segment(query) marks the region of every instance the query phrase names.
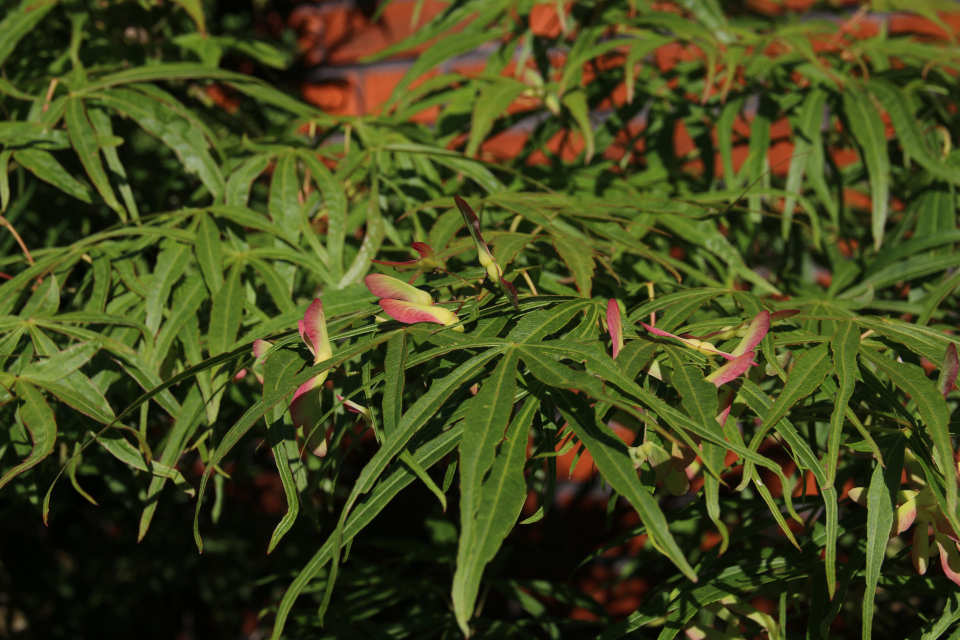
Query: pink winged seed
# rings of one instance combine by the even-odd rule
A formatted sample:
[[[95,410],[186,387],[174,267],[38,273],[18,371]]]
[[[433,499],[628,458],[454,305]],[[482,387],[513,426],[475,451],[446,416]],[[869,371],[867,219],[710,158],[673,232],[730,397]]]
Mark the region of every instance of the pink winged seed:
[[[706,377],[706,380],[713,383],[718,387],[735,379],[749,369],[753,362],[755,355],[753,351],[743,354],[726,363],[718,369]]]
[[[306,427],[311,429],[319,419],[319,390],[327,376],[326,371],[302,384],[295,392],[289,409],[293,423],[296,428]]]
[[[693,340],[667,332],[652,326],[645,323],[640,323],[646,330],[655,335],[663,337],[670,337],[679,340],[691,348],[702,348],[703,345],[693,344]],[[720,351],[713,348],[712,353],[720,356],[727,360],[734,360],[735,356]],[[696,343],[700,343],[699,339]]]
[[[386,314],[395,320],[407,324],[413,324],[421,322],[437,323],[443,325],[449,325],[458,322],[457,316],[451,311],[441,307],[421,305],[409,302],[390,299],[380,299],[379,304]],[[458,327],[461,331],[463,327]]]
[[[370,274],[365,279],[365,284],[372,294],[380,298],[405,301],[421,305],[429,306],[433,304],[432,296],[427,292],[407,284],[395,278],[380,274]]]
[[[771,315],[769,311],[762,310],[754,319],[749,326],[746,334],[738,345],[731,353],[733,356],[740,356],[753,350],[759,344],[770,329],[770,319]]]
[[[318,363],[331,357],[332,351],[329,341],[322,303],[319,298],[315,298],[306,310],[303,320],[298,322],[298,327],[301,337],[315,358],[314,362]]]
[[[267,351],[272,345],[269,341],[258,339],[254,341],[252,347],[255,358],[259,361],[262,357],[263,358]]]
[[[614,360],[622,348],[624,343],[620,308],[618,302],[614,299],[609,299],[607,306],[607,323],[612,343],[612,351]]]
[[[413,242],[411,245],[412,248],[419,253],[422,259],[426,258],[436,260],[436,253],[433,248],[429,245],[425,243],[421,242]]]

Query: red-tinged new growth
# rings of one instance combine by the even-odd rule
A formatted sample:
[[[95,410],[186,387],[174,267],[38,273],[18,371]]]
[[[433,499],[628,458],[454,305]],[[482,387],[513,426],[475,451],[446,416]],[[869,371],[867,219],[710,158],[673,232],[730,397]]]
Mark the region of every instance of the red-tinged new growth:
[[[417,268],[424,273],[428,273],[436,270],[442,268],[442,264],[437,257],[436,253],[428,244],[421,242],[415,242],[410,246],[420,254],[420,258],[406,261],[393,261],[371,260],[372,262],[383,265],[390,266],[397,268]]]
[[[623,331],[620,308],[618,302],[614,299],[609,299],[607,306],[607,323],[609,332],[611,337],[613,358],[615,359],[624,345],[623,336]]]
[[[454,196],[455,201],[465,221],[466,225],[478,251],[478,259],[480,263],[486,270],[489,278],[503,290],[510,300],[515,309],[518,309],[518,297],[515,289],[512,284],[503,277],[503,270],[496,261],[488,246],[481,236],[479,219],[467,202],[458,196]]]
[[[428,306],[433,304],[433,299],[429,293],[389,276],[378,274],[370,274],[365,279],[365,283],[369,291],[377,297],[404,301]]]
[[[450,310],[435,306],[419,304],[405,301],[384,298],[379,301],[381,308],[393,319],[406,324],[415,324],[421,322],[437,323],[445,326],[456,325],[459,321],[458,316]],[[461,325],[452,327],[456,331],[463,332],[465,328]]]
[[[295,428],[304,428],[308,441],[308,447],[319,457],[325,456],[327,449],[326,432],[318,425],[321,415],[320,392],[329,372],[324,371],[301,385],[295,392],[290,407],[290,412]],[[314,365],[332,357],[332,349],[329,339],[322,304],[319,299],[314,299],[305,312],[303,320],[298,321],[298,327],[301,338],[314,357]]]

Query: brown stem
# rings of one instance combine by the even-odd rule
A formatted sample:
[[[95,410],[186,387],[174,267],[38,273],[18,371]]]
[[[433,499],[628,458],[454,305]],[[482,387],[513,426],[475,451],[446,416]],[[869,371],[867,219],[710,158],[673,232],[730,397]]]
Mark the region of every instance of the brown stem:
[[[14,237],[27,259],[31,266],[35,263],[30,252],[23,241],[21,237],[13,226],[2,216],[0,216],[0,226],[3,226],[7,227]]]

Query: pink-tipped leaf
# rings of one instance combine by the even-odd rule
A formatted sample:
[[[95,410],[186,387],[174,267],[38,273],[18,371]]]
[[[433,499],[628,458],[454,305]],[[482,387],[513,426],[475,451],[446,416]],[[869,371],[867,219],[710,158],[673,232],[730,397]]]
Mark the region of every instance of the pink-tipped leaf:
[[[937,386],[942,395],[946,398],[956,382],[960,368],[960,362],[955,344],[951,342],[948,346],[940,372],[938,379]]]
[[[618,302],[614,299],[609,299],[607,306],[607,323],[612,343],[612,353],[614,360],[624,346],[623,335],[623,331],[620,308]]]
[[[753,362],[755,355],[752,351],[741,355],[729,361],[712,373],[706,377],[706,380],[714,384],[718,387],[735,379],[749,369]]]
[[[455,313],[441,307],[423,305],[404,301],[389,299],[381,299],[379,303],[384,312],[392,318],[405,324],[413,324],[421,322],[437,323],[445,326],[457,323],[459,320]],[[454,330],[463,331],[463,326],[457,326]]]
[[[332,356],[332,349],[329,340],[321,299],[315,298],[306,310],[303,320],[298,322],[298,327],[301,337],[313,355],[315,364],[328,359]]]
[[[429,306],[434,303],[430,294],[395,278],[380,274],[370,274],[365,279],[365,284],[372,294],[380,298],[405,301],[421,305]]]
[[[730,354],[734,356],[740,356],[753,350],[762,340],[769,330],[770,326],[770,318],[771,314],[767,311],[763,310],[756,316],[750,324],[745,335],[737,347]]]

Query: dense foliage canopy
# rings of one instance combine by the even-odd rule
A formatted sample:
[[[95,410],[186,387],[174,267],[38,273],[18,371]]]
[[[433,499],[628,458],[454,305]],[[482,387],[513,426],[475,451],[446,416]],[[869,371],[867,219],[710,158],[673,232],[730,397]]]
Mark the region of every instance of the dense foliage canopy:
[[[0,572],[0,637],[234,637],[261,629],[275,638],[632,637],[946,637],[960,622],[957,421],[958,230],[960,50],[954,40],[894,30],[890,10],[908,12],[950,35],[955,4],[929,0],[842,7],[824,2],[802,16],[764,2],[552,2],[477,0],[458,1],[381,58],[424,46],[380,113],[351,119],[327,115],[287,92],[287,45],[256,40],[245,17],[197,0],[86,3],[79,0],[7,0],[0,21]],[[609,592],[642,579],[644,594],[625,611],[595,600],[571,579],[583,567],[602,567]],[[593,520],[606,527],[591,550],[572,555],[566,541]],[[488,55],[482,73],[450,72],[444,63],[478,49]],[[600,497],[600,509],[564,518],[576,493]],[[498,139],[522,135],[517,153],[498,155]]]

